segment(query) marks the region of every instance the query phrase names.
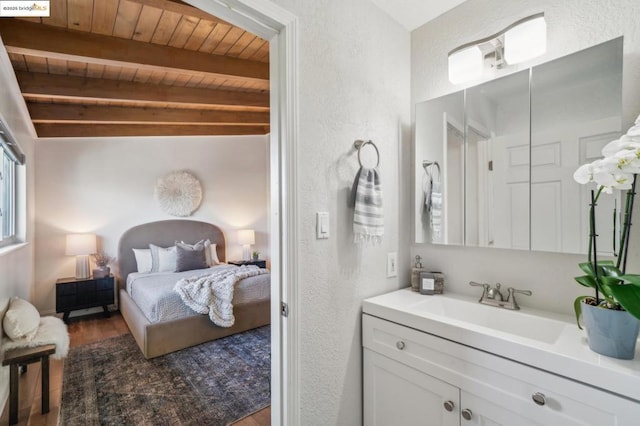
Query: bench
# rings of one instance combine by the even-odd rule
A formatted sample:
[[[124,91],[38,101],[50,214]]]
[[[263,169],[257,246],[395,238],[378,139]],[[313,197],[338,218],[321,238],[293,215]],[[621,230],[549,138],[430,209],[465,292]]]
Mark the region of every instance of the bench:
[[[10,405],[9,424],[12,425],[18,423],[19,393],[19,366],[41,361],[41,376],[42,400],[41,411],[43,414],[49,412],[49,356],[55,352],[56,348],[55,344],[40,345],[42,346],[11,349],[5,352],[2,366],[10,366]]]

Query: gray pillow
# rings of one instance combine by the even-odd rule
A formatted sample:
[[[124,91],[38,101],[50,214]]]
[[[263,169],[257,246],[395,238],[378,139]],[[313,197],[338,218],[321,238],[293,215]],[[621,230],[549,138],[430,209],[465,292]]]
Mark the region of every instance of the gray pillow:
[[[176,272],[178,272],[208,268],[204,245],[203,243],[198,243],[194,245],[180,243],[176,243]]]

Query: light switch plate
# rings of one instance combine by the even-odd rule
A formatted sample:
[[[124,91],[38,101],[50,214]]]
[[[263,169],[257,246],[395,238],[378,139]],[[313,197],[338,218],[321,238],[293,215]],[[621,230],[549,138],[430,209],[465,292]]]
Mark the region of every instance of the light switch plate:
[[[392,252],[387,254],[387,277],[389,278],[398,276],[397,275],[397,254],[396,252]]]
[[[330,235],[330,227],[329,212],[317,212],[316,217],[316,235],[317,239],[328,239]]]

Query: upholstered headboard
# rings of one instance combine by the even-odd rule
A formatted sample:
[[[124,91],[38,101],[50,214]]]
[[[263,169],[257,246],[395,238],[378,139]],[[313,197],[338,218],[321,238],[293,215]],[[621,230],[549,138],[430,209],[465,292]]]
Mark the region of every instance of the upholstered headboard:
[[[118,267],[117,276],[119,288],[125,288],[128,274],[137,270],[136,260],[132,248],[143,249],[149,248],[149,243],[164,247],[174,246],[175,241],[182,241],[192,244],[203,239],[209,239],[212,244],[216,244],[218,259],[222,262],[226,261],[225,252],[225,240],[222,230],[213,224],[198,221],[186,220],[166,220],[138,225],[124,232],[120,239],[118,247]]]

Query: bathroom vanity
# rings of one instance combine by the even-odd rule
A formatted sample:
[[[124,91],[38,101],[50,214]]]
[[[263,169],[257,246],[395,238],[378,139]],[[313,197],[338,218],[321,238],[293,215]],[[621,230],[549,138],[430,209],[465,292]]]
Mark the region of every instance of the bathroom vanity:
[[[588,349],[584,331],[578,329],[573,318],[525,308],[515,311],[479,304],[477,299],[454,295],[422,296],[407,288],[365,300],[363,306],[362,337],[363,341],[364,421],[365,426],[434,425],[545,425],[598,425],[640,425],[640,344],[634,361],[618,360],[599,355]]]

